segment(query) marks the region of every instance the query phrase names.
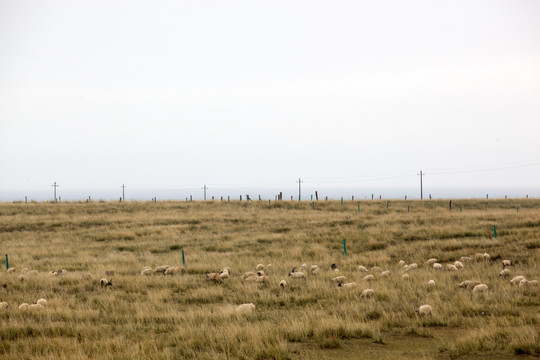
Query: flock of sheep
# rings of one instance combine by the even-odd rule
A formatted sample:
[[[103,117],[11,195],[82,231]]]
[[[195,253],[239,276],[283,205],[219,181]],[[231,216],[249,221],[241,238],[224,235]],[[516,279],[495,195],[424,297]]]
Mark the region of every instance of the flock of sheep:
[[[486,253],[478,253],[471,257],[464,257],[444,266],[435,258],[431,258],[426,261],[426,265],[437,271],[459,271],[465,268],[463,264],[471,261],[482,262],[490,262],[490,255]],[[242,277],[246,283],[255,283],[265,286],[271,285],[270,277],[264,271],[271,272],[273,268],[272,264],[265,265],[259,264],[254,267],[254,271],[245,272]],[[154,268],[146,266],[140,272],[140,276],[185,274],[186,270],[184,266],[177,266],[162,265]],[[308,270],[307,264],[303,264],[298,268],[294,267],[287,275],[293,281],[304,279],[308,276],[317,276],[323,272],[317,265],[311,265]],[[330,279],[339,288],[347,290],[353,290],[358,288],[358,284],[354,282],[347,282],[347,277],[341,274],[336,264],[332,264],[330,268],[335,276]],[[469,290],[474,294],[488,292],[488,285],[476,280],[465,280],[458,284],[459,287]],[[231,277],[232,271],[230,267],[224,267],[218,272],[205,274],[208,280],[214,282],[226,281]],[[19,307],[19,311],[38,311],[44,309],[47,304],[47,300],[42,298],[32,304],[22,303]],[[511,279],[509,283],[513,285],[524,286],[538,286],[538,280],[528,280],[522,274]],[[406,282],[409,278],[409,273],[419,267],[417,263],[408,264],[401,259],[398,264],[405,273],[400,277]],[[102,287],[112,286],[112,278],[116,273],[115,269],[104,270],[105,277],[100,279],[99,284]],[[255,305],[251,303],[240,304],[236,309],[237,314],[247,314],[255,311]],[[510,267],[513,263],[509,260],[503,260],[499,277],[511,277]],[[429,304],[423,304],[416,309],[416,313],[420,316],[432,315],[433,309]],[[25,283],[27,276],[37,275],[39,271],[23,268],[17,280]],[[371,267],[371,272],[382,278],[389,277],[392,273],[388,270],[384,270],[377,266]],[[373,288],[362,289],[360,297],[367,299],[376,297]],[[61,269],[47,273],[51,276],[60,276],[68,272]],[[369,274],[362,277],[362,281],[371,282],[375,280],[374,274]],[[288,280],[282,279],[279,283],[279,288],[284,289],[288,287]],[[93,276],[89,273],[82,274],[82,280],[87,281],[93,280]],[[368,268],[359,264],[356,269],[360,272],[369,272]],[[8,302],[0,302],[0,311],[8,308]],[[431,279],[426,283],[429,288],[435,286],[435,281]],[[8,268],[7,274],[15,274],[16,268]]]

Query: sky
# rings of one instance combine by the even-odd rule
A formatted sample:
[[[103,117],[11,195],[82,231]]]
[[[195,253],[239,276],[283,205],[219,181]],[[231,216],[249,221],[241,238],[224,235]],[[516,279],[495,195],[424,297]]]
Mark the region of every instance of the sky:
[[[420,169],[425,173],[424,183],[431,187],[514,186],[540,186],[540,2],[536,0],[496,1],[288,1],[26,1],[0,0],[0,188],[4,191],[50,188],[55,181],[64,189],[118,189],[123,183],[131,188],[250,187],[294,186],[300,177],[304,186],[347,187],[385,186],[394,187],[418,186]]]

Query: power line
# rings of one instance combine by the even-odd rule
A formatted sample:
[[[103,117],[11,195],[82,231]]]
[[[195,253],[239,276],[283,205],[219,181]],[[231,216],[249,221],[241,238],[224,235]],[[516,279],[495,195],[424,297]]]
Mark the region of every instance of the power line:
[[[53,185],[50,186],[53,186],[54,190],[54,201],[57,202],[56,188],[59,187],[55,181]]]

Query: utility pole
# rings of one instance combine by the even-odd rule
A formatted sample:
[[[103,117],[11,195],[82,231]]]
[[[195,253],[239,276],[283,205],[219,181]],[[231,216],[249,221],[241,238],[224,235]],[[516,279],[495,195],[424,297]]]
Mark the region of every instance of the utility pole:
[[[298,201],[302,200],[301,199],[301,183],[304,181],[301,181],[300,177],[299,180],[297,182],[299,185],[299,190]]]
[[[55,184],[57,183],[55,181],[53,185],[50,186],[53,186],[54,190],[54,201],[57,202],[57,198],[56,189],[59,185]]]
[[[204,201],[206,201],[206,191],[208,188],[205,184],[203,188],[202,188],[204,191]]]
[[[422,171],[421,169],[419,174],[416,174],[420,176],[420,183],[421,197],[421,201],[423,198],[423,186],[422,179],[423,181],[423,176],[425,176],[425,172],[424,174]]]
[[[125,186],[126,185],[122,184],[122,201],[125,201]]]

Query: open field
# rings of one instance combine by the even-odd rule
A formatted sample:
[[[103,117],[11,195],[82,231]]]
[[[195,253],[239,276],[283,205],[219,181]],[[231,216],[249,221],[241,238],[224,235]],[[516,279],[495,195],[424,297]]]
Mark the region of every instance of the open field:
[[[113,202],[0,204],[0,255],[8,254],[13,273],[7,274],[3,259],[0,263],[0,302],[7,301],[10,307],[0,311],[0,359],[334,359],[338,358],[403,359],[469,359],[532,358],[540,356],[540,286],[511,286],[508,281],[517,274],[540,281],[540,199],[454,200],[451,212],[446,201],[390,201],[348,202],[331,201],[309,202],[174,202]],[[425,264],[433,256],[444,266],[464,257],[489,252],[489,261],[463,261],[464,270],[440,271]],[[184,248],[186,274],[141,276],[143,266],[182,265],[181,252]],[[270,281],[268,285],[245,282],[243,272],[252,271],[258,263],[273,265],[264,270]],[[333,262],[356,288],[347,291],[329,280],[338,274],[330,269]],[[475,294],[456,285],[465,280],[477,280],[488,285],[488,292]],[[230,277],[222,282],[207,281],[205,273],[219,272],[223,267],[231,267]],[[48,301],[43,311],[18,311],[21,303],[34,303],[41,297]],[[287,273],[306,262],[306,279],[291,279]],[[102,288],[99,283],[106,269],[116,269],[111,286]],[[242,303],[255,303],[255,312],[238,316],[235,308]],[[419,317],[414,310],[424,303],[433,306],[433,316]],[[504,258],[512,261],[510,278],[498,277]],[[364,288],[373,288],[376,297],[367,300],[359,296]],[[24,282],[17,279],[23,268],[40,271],[37,275],[26,274]],[[397,263],[401,260],[420,266],[407,272]],[[58,276],[48,275],[50,270],[66,269],[68,273]],[[392,272],[383,278],[373,265]],[[313,276],[309,270],[316,263],[322,272]],[[376,276],[373,282],[362,280],[367,273]],[[284,278],[290,285],[282,290],[278,284]],[[91,273],[93,280],[82,280],[84,273]],[[357,265],[364,265],[370,272],[360,272]],[[347,251],[344,257],[342,239],[346,239]],[[436,286],[426,286],[431,278]],[[401,279],[406,272],[410,280]]]

